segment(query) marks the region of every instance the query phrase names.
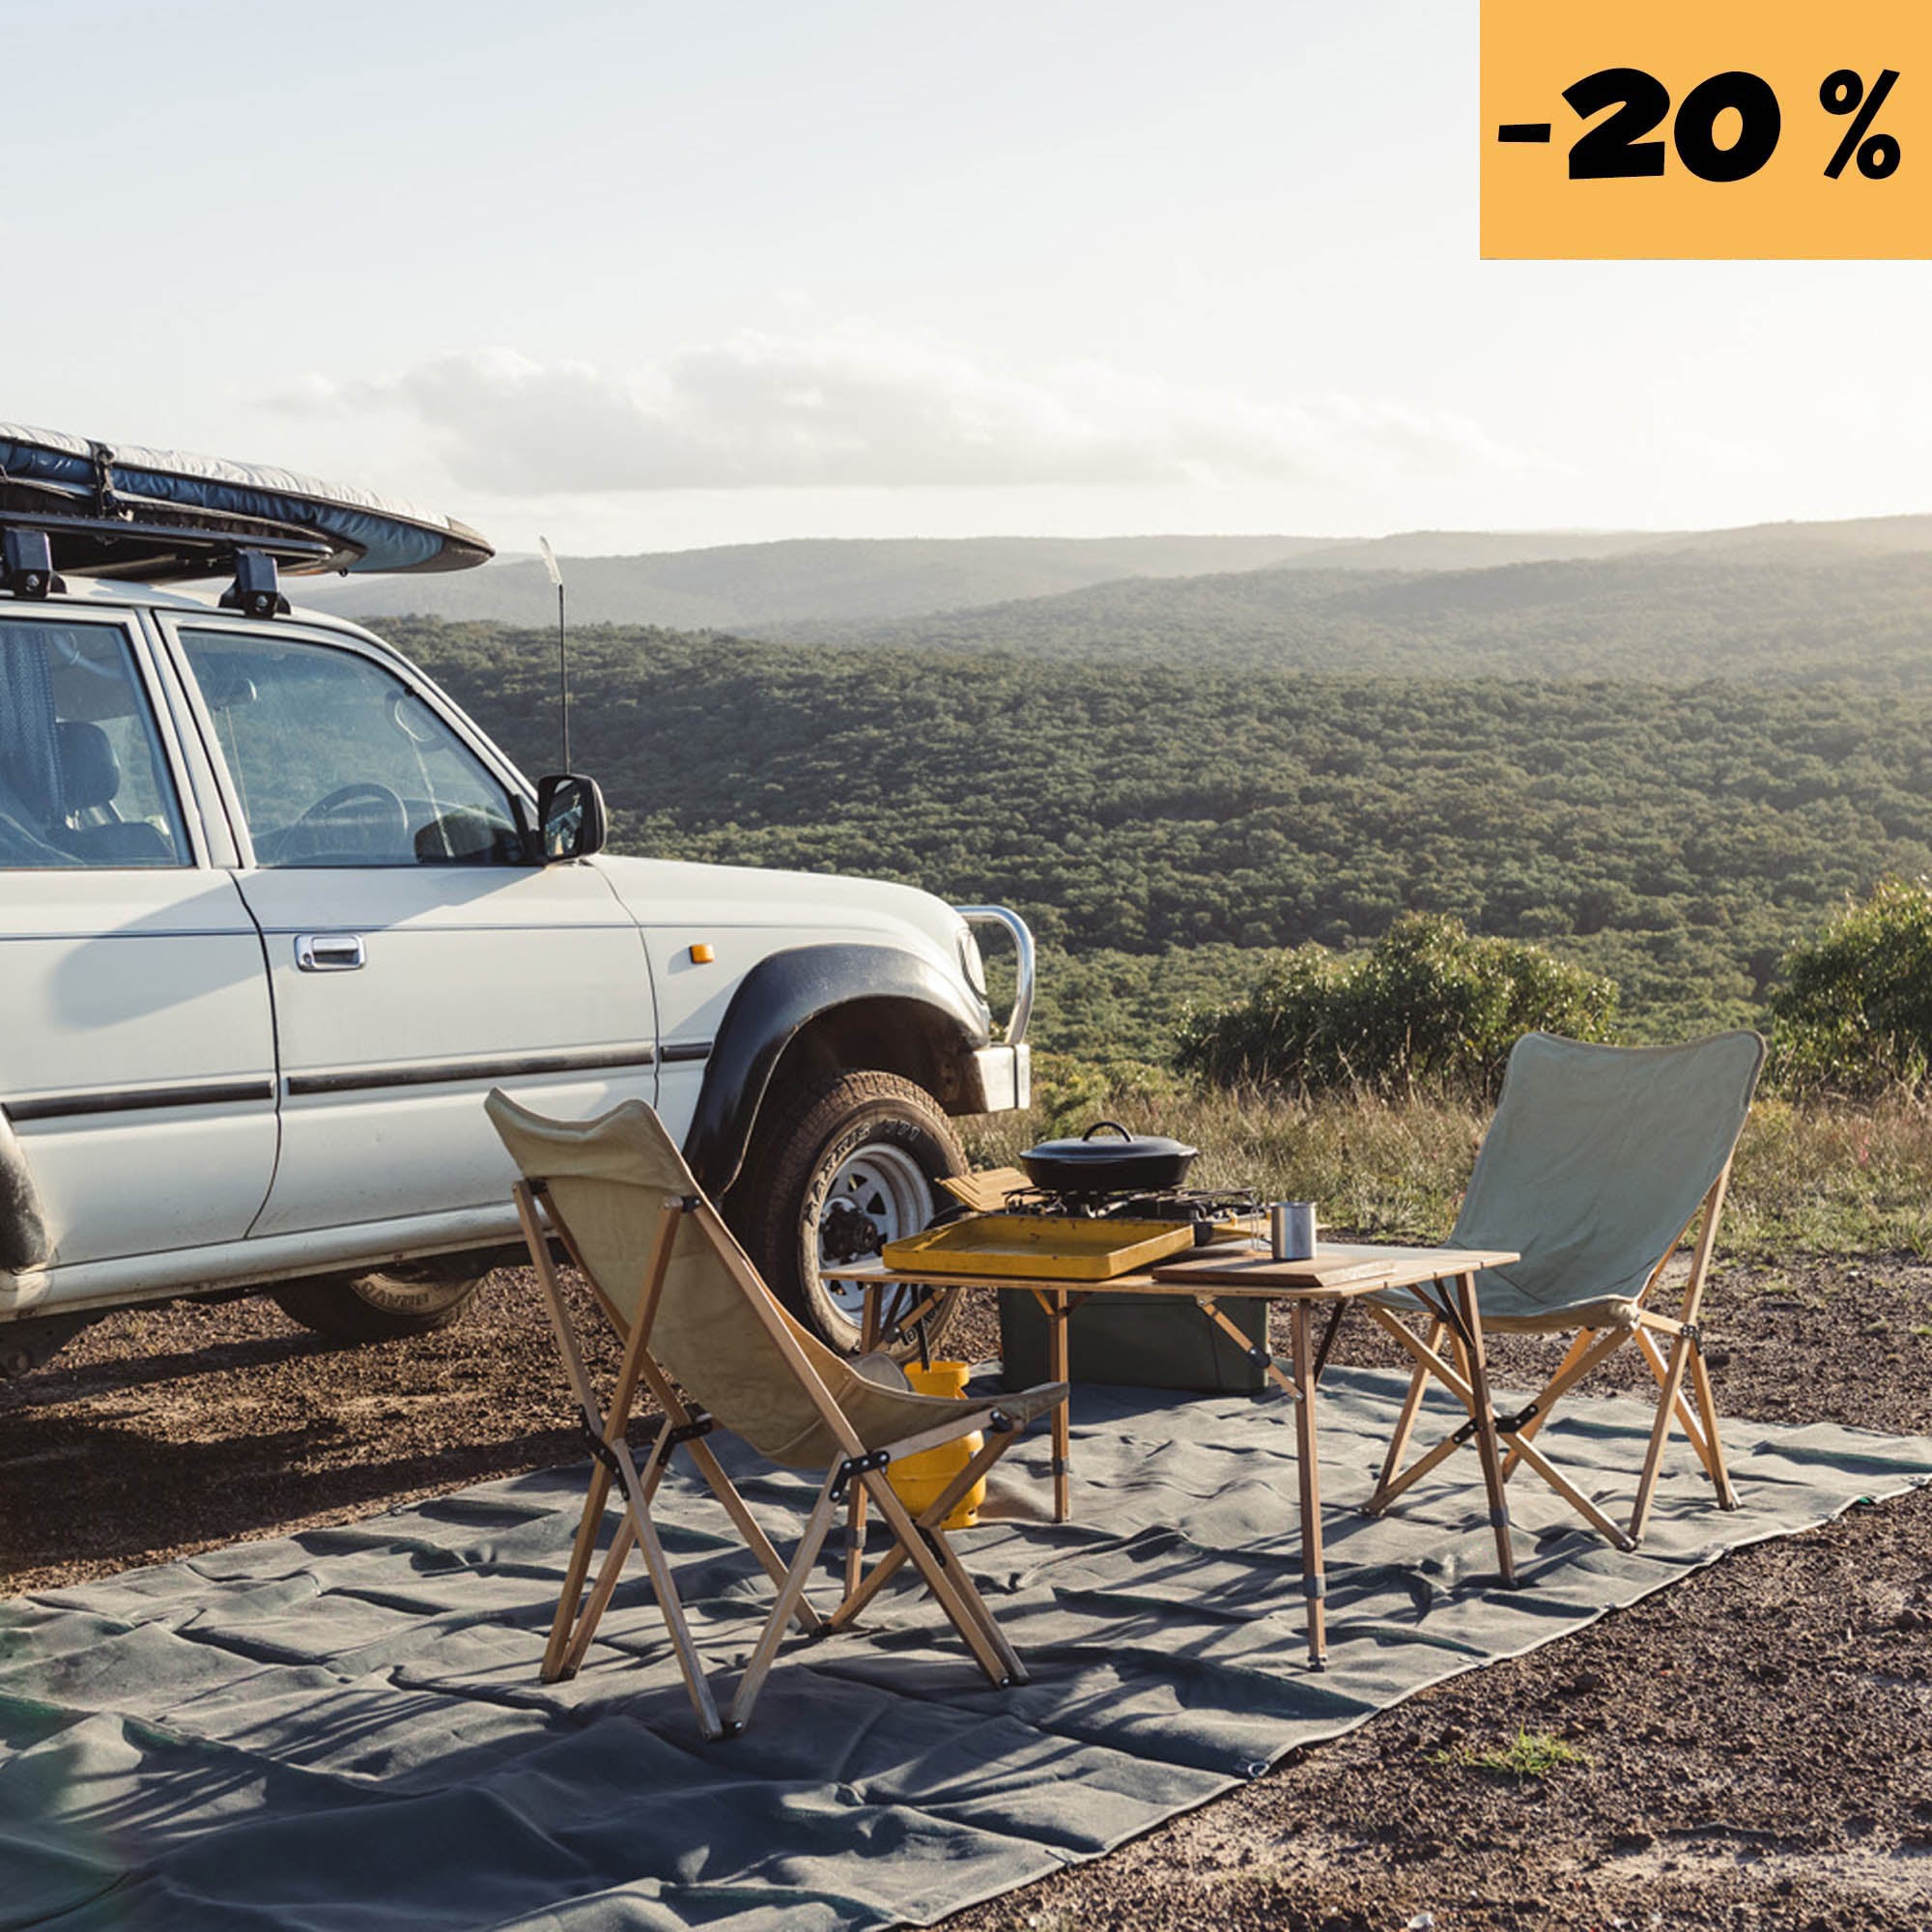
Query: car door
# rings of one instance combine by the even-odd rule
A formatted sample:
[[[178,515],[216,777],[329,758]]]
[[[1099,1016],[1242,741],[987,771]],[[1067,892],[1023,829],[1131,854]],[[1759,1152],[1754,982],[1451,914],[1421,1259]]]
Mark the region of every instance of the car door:
[[[494,1084],[556,1116],[588,1117],[627,1097],[655,1098],[655,1016],[640,931],[593,866],[528,862],[512,778],[486,753],[483,742],[400,662],[338,637],[213,620],[169,625],[203,704],[250,848],[239,887],[264,936],[281,1057],[281,1151],[271,1193],[252,1232],[261,1236],[491,1208],[507,1229],[511,1168],[480,1103]]]
[[[268,1196],[276,1150],[273,1040],[262,943],[230,871],[213,866],[203,825],[183,793],[180,742],[142,630],[123,618],[43,609],[0,610],[0,1091],[58,1267],[206,1246],[242,1237]]]

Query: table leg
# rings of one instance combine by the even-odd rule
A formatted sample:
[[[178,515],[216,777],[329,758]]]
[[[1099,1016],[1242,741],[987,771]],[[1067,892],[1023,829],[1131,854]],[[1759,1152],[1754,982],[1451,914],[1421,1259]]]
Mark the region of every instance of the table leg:
[[[1065,1522],[1070,1518],[1070,1391],[1054,1409],[1052,1421],[1054,1513],[1055,1522]],[[1053,1290],[1049,1298],[1050,1380],[1065,1383],[1070,1382],[1067,1326],[1070,1314],[1066,1293]]]
[[[1293,1371],[1297,1399],[1297,1450],[1303,1585],[1307,1605],[1307,1629],[1311,1667],[1322,1670],[1326,1666],[1325,1578],[1321,1527],[1316,1411],[1317,1379],[1308,1303],[1297,1300],[1291,1307],[1291,1324]]]
[[[1314,1379],[1319,1383],[1335,1343],[1341,1326],[1352,1304],[1347,1297],[1337,1300],[1326,1325],[1315,1359]]]
[[[1491,1519],[1495,1537],[1502,1581],[1508,1587],[1517,1582],[1511,1540],[1510,1520],[1493,1407],[1490,1392],[1474,1273],[1466,1273],[1456,1278],[1455,1289],[1465,1336],[1466,1375],[1475,1402],[1476,1439],[1491,1505]]]
[[[864,1483],[854,1481],[850,1486],[847,1512],[844,1592],[848,1597],[858,1588],[863,1574],[866,1535],[867,1492]],[[882,1328],[882,1301],[887,1290],[875,1282],[864,1285],[862,1308],[862,1353],[868,1353],[877,1349]]]

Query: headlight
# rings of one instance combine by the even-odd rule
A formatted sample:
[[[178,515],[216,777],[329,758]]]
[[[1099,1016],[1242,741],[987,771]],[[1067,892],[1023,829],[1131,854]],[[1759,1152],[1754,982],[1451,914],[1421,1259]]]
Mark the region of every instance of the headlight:
[[[988,998],[983,958],[970,926],[962,924],[958,934],[958,946],[963,972],[969,985],[982,1002]]]

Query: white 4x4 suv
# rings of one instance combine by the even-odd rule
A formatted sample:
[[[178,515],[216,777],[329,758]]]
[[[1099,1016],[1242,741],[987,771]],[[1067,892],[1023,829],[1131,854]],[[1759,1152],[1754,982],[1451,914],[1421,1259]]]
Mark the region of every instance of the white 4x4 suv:
[[[494,1085],[553,1115],[588,1117],[633,1095],[654,1104],[778,1292],[836,1346],[855,1342],[850,1306],[818,1273],[930,1218],[936,1179],[964,1165],[949,1118],[1026,1104],[1032,944],[1004,908],[955,909],[906,886],[604,855],[602,799],[583,778],[528,782],[428,678],[360,627],[287,609],[251,554],[225,608],[167,589],[47,579],[14,528],[0,592],[0,1367],[30,1368],[99,1313],[132,1302],[267,1286],[298,1321],[344,1340],[403,1335],[447,1322],[516,1231],[507,1163],[480,1102]],[[1019,995],[1003,1037],[994,1037],[973,922],[1004,923],[1020,950]]]

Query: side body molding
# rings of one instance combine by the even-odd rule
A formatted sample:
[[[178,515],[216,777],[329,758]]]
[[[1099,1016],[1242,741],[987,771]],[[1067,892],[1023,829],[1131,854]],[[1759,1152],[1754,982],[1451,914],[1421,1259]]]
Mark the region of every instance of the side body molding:
[[[48,1259],[48,1245],[39,1199],[17,1139],[4,1111],[0,1111],[0,1270],[18,1274],[43,1265]]]
[[[809,946],[769,954],[745,976],[720,1024],[684,1151],[699,1182],[716,1200],[738,1177],[755,1118],[780,1057],[800,1030],[820,1014],[853,1002],[908,1001],[927,1008],[936,1026],[955,1037],[962,1056],[985,1046],[991,1037],[987,1012],[935,966],[917,955],[889,947],[844,943]]]

